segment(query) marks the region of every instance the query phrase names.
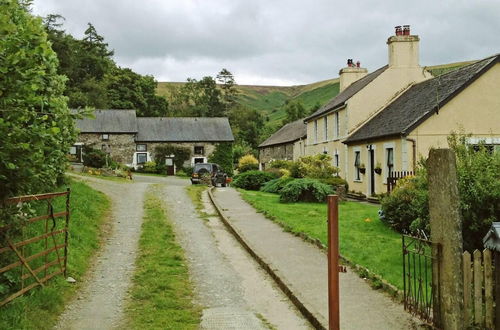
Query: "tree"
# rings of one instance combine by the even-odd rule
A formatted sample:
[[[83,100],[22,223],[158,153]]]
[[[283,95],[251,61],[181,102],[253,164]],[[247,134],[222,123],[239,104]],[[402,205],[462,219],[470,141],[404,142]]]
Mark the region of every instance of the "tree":
[[[222,94],[222,98],[225,108],[226,114],[231,109],[237,105],[237,96],[238,92],[235,86],[235,80],[233,74],[224,68],[216,75],[216,80],[221,86]]]
[[[0,135],[3,139],[0,152],[0,199],[15,195],[34,193],[52,189],[63,175],[66,168],[66,154],[75,137],[74,122],[66,103],[67,99],[63,95],[65,78],[57,73],[58,60],[48,41],[41,19],[33,17],[30,13],[29,2],[22,2],[14,0],[3,0],[0,15],[0,85]]]
[[[200,80],[188,78],[186,83],[179,89],[174,97],[174,107],[176,116],[212,117],[221,117],[226,115],[225,111],[225,107],[222,101],[221,92],[217,87],[215,80],[211,77],[207,76]]]
[[[286,113],[286,117],[283,121],[282,124],[284,125],[288,123],[292,122],[305,117],[306,113],[306,111],[303,105],[300,101],[287,101],[285,104],[284,109]]]
[[[261,133],[264,126],[264,120],[262,114],[258,111],[254,109],[250,109],[243,106],[237,106],[239,107],[233,108],[229,114],[229,118],[237,144],[245,143],[249,145],[255,150],[258,146]]]

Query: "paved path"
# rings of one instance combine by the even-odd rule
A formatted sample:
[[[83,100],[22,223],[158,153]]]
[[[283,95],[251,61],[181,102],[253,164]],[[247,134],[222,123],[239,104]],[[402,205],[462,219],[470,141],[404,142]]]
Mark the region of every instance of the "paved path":
[[[109,222],[112,228],[101,252],[97,258],[95,267],[76,298],[67,307],[58,322],[57,329],[110,329],[118,327],[123,319],[124,299],[131,281],[141,228],[143,211],[143,196],[148,183],[122,183],[86,177],[80,178],[95,189],[104,192],[112,201],[112,213]]]
[[[219,206],[231,225],[261,259],[268,264],[294,294],[316,318],[323,326],[327,327],[328,314],[327,305],[327,259],[325,254],[316,247],[297,237],[283,231],[281,227],[266,218],[243,200],[237,191],[232,188],[216,188],[213,194],[216,202]],[[348,273],[340,273],[341,311],[341,329],[410,329],[414,327],[412,318],[404,311],[402,306],[396,303],[383,293],[371,289],[368,284],[348,269]]]

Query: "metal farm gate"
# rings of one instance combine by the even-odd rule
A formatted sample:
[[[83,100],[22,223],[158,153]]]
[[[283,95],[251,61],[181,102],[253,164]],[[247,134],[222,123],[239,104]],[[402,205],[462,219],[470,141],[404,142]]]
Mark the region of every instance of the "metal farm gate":
[[[433,324],[433,300],[432,273],[433,269],[432,264],[434,259],[432,255],[432,243],[423,233],[419,237],[406,235],[402,235],[403,269],[404,305],[405,310],[418,317],[429,324]]]
[[[38,286],[43,286],[46,281],[59,274],[66,276],[67,264],[68,230],[70,215],[70,189],[66,191],[54,193],[16,197],[8,199],[3,204],[4,209],[12,209],[19,219],[17,226],[7,225],[0,228],[0,284],[3,288],[3,294],[0,294],[0,307]],[[27,206],[31,209],[31,215],[37,214],[27,219],[22,208]]]

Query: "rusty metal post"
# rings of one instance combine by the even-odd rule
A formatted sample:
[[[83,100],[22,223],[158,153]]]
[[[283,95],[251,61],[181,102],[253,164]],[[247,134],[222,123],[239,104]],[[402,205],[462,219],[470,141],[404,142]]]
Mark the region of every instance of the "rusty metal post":
[[[327,197],[328,213],[328,286],[329,320],[329,330],[339,330],[340,326],[339,278],[339,242],[338,219],[338,195],[330,195]]]
[[[64,255],[64,277],[67,277],[67,269],[68,249],[68,240],[69,230],[70,210],[70,192],[71,192],[70,188],[67,188],[66,205],[66,219],[65,223],[66,229],[65,234]]]

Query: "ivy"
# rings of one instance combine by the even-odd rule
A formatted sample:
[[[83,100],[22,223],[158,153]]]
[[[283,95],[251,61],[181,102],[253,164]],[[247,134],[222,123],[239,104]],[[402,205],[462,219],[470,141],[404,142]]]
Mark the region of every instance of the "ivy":
[[[215,149],[213,153],[208,157],[209,162],[218,163],[229,176],[233,176],[233,144],[230,142],[222,142],[217,144]]]

